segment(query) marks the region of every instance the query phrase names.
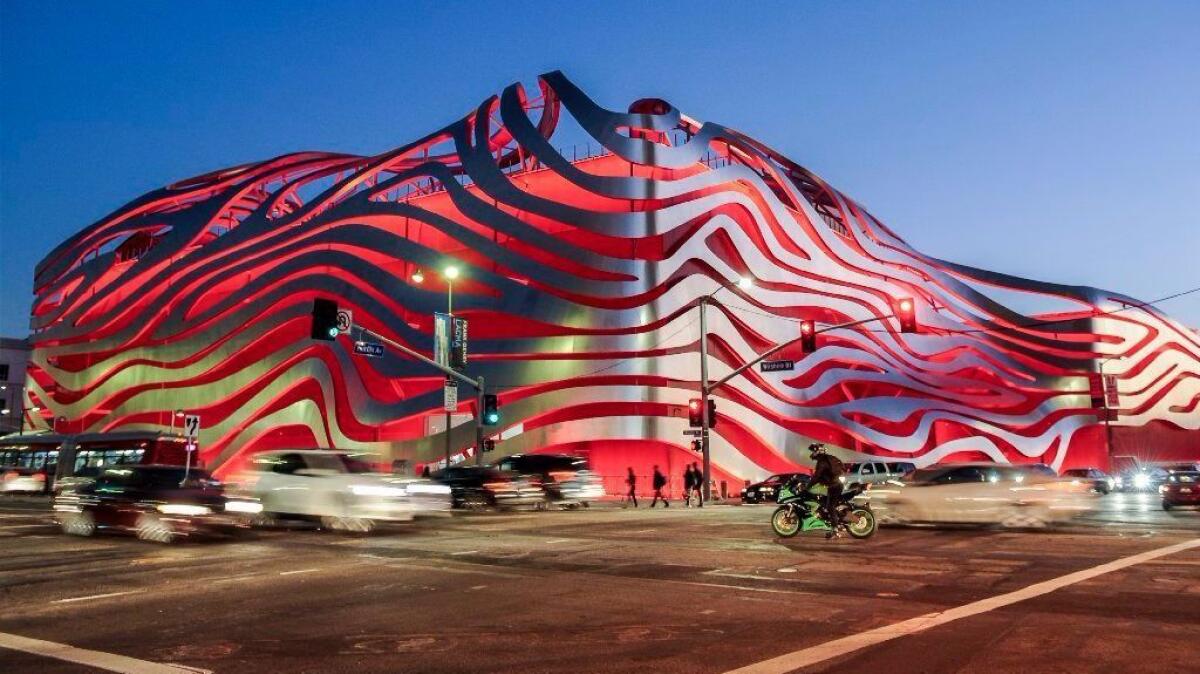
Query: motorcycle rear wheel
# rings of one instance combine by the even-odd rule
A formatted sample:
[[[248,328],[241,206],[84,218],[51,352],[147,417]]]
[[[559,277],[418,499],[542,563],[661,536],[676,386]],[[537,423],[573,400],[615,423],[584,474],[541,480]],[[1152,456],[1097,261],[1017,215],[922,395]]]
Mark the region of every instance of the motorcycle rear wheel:
[[[795,536],[800,530],[802,522],[797,512],[793,508],[786,506],[780,506],[774,512],[771,519],[772,528],[777,536],[788,538]]]
[[[875,516],[871,510],[864,508],[855,508],[851,513],[851,518],[853,521],[846,524],[847,531],[853,538],[860,539],[865,539],[874,535],[877,529],[877,524]]]

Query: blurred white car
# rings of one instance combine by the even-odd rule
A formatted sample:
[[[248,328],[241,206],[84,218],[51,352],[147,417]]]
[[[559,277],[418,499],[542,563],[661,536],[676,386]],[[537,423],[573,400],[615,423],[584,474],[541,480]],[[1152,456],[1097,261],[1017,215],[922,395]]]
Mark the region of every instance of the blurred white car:
[[[240,487],[261,502],[265,519],[292,518],[313,519],[328,529],[362,532],[371,530],[378,522],[407,521],[421,516],[448,515],[451,507],[451,489],[426,479],[394,476],[374,471],[370,465],[344,452],[329,450],[276,450],[255,455],[250,469],[236,477]]]
[[[876,485],[862,496],[870,503],[880,523],[928,522],[996,524],[1011,527],[1040,527],[1063,522],[1094,510],[1097,495],[1091,492],[1090,485],[1049,475],[1036,467],[989,463],[969,463],[935,466],[917,470],[898,480]]]

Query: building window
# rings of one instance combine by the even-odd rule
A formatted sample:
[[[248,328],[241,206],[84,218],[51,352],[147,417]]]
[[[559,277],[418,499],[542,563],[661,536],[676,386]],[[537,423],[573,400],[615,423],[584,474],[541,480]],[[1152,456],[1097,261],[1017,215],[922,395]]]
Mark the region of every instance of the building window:
[[[9,364],[5,363],[0,363],[0,381],[7,382],[9,377],[10,369]]]

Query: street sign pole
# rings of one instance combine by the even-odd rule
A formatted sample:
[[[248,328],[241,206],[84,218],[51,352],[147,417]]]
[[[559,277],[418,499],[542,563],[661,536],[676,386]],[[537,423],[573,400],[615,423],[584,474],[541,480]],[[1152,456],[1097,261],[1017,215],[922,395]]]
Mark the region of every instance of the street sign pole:
[[[700,384],[701,394],[701,443],[703,468],[702,472],[703,478],[703,501],[708,502],[711,497],[711,466],[709,436],[709,429],[710,425],[708,400],[709,396],[707,354],[707,322],[706,315],[707,297],[702,297],[699,302],[700,348],[701,370]]]

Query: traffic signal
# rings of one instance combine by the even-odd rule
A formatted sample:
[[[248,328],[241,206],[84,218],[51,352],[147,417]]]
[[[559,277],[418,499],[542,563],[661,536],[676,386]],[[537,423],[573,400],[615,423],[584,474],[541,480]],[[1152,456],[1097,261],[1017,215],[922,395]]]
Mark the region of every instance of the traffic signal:
[[[691,446],[692,450],[698,453],[702,453],[703,449],[703,444],[701,440],[697,439],[691,442]]]
[[[918,328],[915,313],[915,301],[911,298],[900,298],[896,304],[896,315],[899,320],[901,333],[914,333],[918,332]]]
[[[334,341],[339,333],[337,316],[339,307],[335,301],[321,298],[315,298],[313,304],[311,327],[311,339]]]
[[[710,397],[708,400],[708,424],[710,428],[717,426],[716,404],[716,400]]]
[[[801,343],[802,353],[807,354],[816,351],[816,331],[815,322],[811,320],[802,320],[800,323]]]
[[[483,441],[483,452],[487,453],[495,450],[495,440],[490,438]]]
[[[497,425],[500,421],[500,413],[498,407],[498,397],[494,394],[484,394],[483,425],[490,426]]]
[[[703,422],[701,413],[702,407],[702,400],[699,398],[689,399],[688,409],[689,425],[691,427],[703,427]]]

